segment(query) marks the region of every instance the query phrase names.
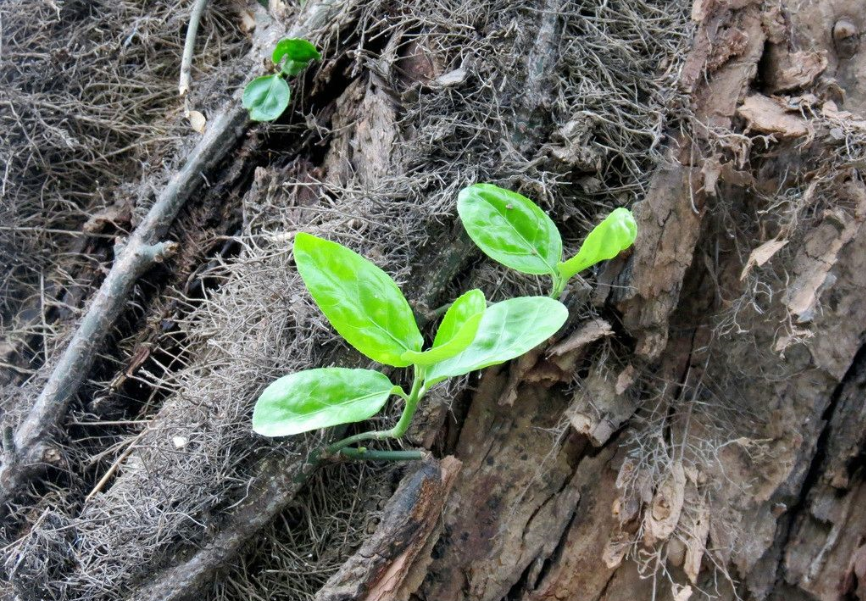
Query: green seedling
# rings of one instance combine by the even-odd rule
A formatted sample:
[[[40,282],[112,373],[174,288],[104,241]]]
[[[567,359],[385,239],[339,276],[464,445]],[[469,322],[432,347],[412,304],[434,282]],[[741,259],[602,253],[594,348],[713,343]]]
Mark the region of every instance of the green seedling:
[[[281,377],[267,387],[257,401],[253,415],[253,430],[265,436],[285,436],[366,420],[380,411],[393,395],[404,400],[403,414],[393,428],[354,435],[330,445],[324,451],[325,456],[340,453],[353,459],[374,455],[365,448],[350,448],[358,442],[403,437],[420,402],[432,386],[445,380],[514,359],[540,344],[559,330],[567,318],[567,309],[557,300],[544,297],[519,297],[488,305],[481,290],[470,290],[454,301],[442,319],[430,348],[424,349],[424,340],[409,304],[397,285],[384,271],[362,256],[339,244],[304,233],[297,233],[294,245],[294,257],[300,274],[313,299],[337,332],[354,348],[373,361],[398,368],[413,367],[414,379],[409,392],[391,382],[385,374],[369,369],[326,368],[308,370]]]
[[[486,255],[505,266],[527,274],[551,276],[553,283],[550,297],[559,298],[569,280],[579,272],[601,262],[615,257],[634,243],[637,233],[637,225],[631,212],[624,208],[617,208],[590,232],[576,256],[563,262],[561,235],[553,221],[533,202],[520,194],[489,184],[482,183],[463,188],[458,197],[458,213],[469,236]]]
[[[251,119],[255,121],[273,121],[280,117],[288,106],[291,94],[286,78],[293,77],[300,73],[311,61],[320,59],[321,55],[311,43],[302,39],[283,39],[277,43],[272,56],[273,63],[280,68],[279,73],[258,77],[247,84],[243,96],[243,105],[249,112]]]

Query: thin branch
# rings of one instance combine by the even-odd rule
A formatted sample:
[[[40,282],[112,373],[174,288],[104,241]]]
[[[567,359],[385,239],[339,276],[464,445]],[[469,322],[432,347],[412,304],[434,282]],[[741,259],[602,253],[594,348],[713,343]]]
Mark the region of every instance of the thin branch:
[[[44,388],[27,416],[15,432],[13,452],[7,454],[0,469],[0,508],[23,492],[30,481],[59,459],[59,454],[51,443],[51,435],[65,417],[68,404],[86,378],[98,350],[126,305],[129,296],[138,278],[155,264],[166,259],[177,250],[177,243],[160,241],[183,205],[202,182],[202,176],[226,156],[246,128],[247,112],[233,98],[217,117],[191,153],[182,169],[171,178],[144,219],[126,243],[117,245],[115,262],[69,344],[57,362]]]
[[[190,88],[191,72],[192,60],[194,51],[195,41],[200,21],[205,8],[207,4],[207,0],[194,0],[194,4],[190,15],[190,19],[186,34],[179,79],[179,94],[182,98],[187,94]]]

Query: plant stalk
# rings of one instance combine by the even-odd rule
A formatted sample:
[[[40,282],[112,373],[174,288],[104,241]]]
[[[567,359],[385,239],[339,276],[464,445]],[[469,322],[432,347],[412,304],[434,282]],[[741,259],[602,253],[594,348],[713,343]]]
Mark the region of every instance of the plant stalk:
[[[424,377],[423,368],[415,365],[415,375],[411,391],[406,399],[403,413],[395,426],[389,430],[369,431],[347,437],[328,446],[324,450],[323,456],[332,456],[352,444],[370,440],[399,439],[405,434],[417,409],[419,403],[425,391],[424,386]],[[357,451],[357,449],[351,449],[350,453]]]
[[[562,276],[557,274],[558,275],[553,276],[553,287],[551,292],[550,297],[556,300],[558,300],[564,291],[567,284],[567,279]]]
[[[348,447],[341,450],[340,454],[348,459],[357,460],[405,461],[410,460],[420,460],[424,459],[424,452],[419,450],[415,451],[374,450],[363,448],[354,448]]]

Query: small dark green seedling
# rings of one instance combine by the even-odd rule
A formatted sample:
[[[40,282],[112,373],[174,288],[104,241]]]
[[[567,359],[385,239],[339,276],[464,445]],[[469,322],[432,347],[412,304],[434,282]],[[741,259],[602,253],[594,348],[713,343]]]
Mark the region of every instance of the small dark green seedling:
[[[399,438],[406,432],[420,400],[432,386],[447,379],[511,360],[527,352],[557,332],[567,318],[567,309],[557,300],[544,297],[519,297],[488,305],[481,290],[470,290],[454,301],[441,321],[431,347],[423,350],[424,340],[409,304],[395,282],[377,266],[346,247],[305,233],[297,233],[294,245],[294,257],[300,274],[313,299],[338,333],[352,346],[367,357],[382,364],[401,368],[413,366],[414,380],[409,392],[391,382],[387,376],[375,370],[338,368],[313,369],[285,376],[270,384],[259,397],[253,413],[253,430],[265,436],[286,436],[323,428],[366,420],[381,410],[392,395],[400,396],[405,404],[401,417],[393,428],[354,435],[328,446],[324,454],[329,455],[344,451],[345,456],[362,459],[368,450],[349,446],[363,441]]]
[[[469,236],[486,255],[505,266],[527,274],[551,276],[553,282],[551,297],[559,299],[569,279],[581,271],[603,261],[615,257],[634,243],[637,233],[637,225],[631,212],[624,208],[616,209],[590,232],[576,256],[563,262],[561,235],[554,222],[533,202],[520,194],[489,184],[470,185],[461,191],[458,198],[458,213]]]
[[[302,39],[282,39],[276,46],[272,56],[273,63],[281,68],[278,73],[259,77],[247,84],[243,96],[243,106],[248,109],[251,119],[255,121],[273,121],[280,117],[288,106],[291,94],[286,78],[295,76],[303,70],[311,61],[320,59],[321,55],[311,43]]]

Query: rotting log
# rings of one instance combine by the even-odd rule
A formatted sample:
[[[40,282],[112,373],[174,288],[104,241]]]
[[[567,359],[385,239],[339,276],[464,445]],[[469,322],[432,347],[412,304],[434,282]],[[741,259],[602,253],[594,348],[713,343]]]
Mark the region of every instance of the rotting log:
[[[569,430],[557,435],[560,419],[571,409],[547,381],[522,368],[518,360],[509,369],[519,377],[506,388],[489,369],[467,415],[456,454],[465,464],[453,493],[463,504],[449,506],[445,518],[451,536],[462,541],[442,546],[419,593],[420,598],[441,601],[465,598],[489,600],[502,599],[518,585],[528,599],[558,598],[602,592],[615,571],[602,564],[603,536],[595,530],[597,554],[587,554],[587,526],[583,520],[571,521],[575,511],[585,508],[582,518],[611,529],[614,522],[608,516],[615,494],[608,490],[601,509],[595,502],[582,504],[580,490],[588,486],[587,461],[611,484],[615,479],[611,458],[621,438],[613,435],[639,405],[627,402],[630,411],[601,433],[601,421],[587,425],[585,432],[594,432],[593,445],[602,446],[601,461],[595,462],[587,438]],[[696,201],[699,169],[691,164],[690,139],[680,137],[672,146],[670,161],[656,172],[647,198],[634,209],[640,231],[635,250],[618,283],[627,326],[637,341],[636,355],[641,361],[656,359],[667,346],[670,315],[678,305],[680,290],[699,237],[704,202]],[[748,49],[736,64],[718,66],[718,78],[702,85],[695,81],[696,113],[712,111],[718,125],[730,124],[737,106],[729,100],[740,95],[754,78],[763,43],[757,6],[735,14],[719,10],[698,32],[695,38],[708,37],[707,29],[717,30],[731,20],[747,23],[753,33]],[[714,46],[698,44],[690,61],[703,66]],[[592,397],[596,405],[590,419],[606,418],[602,395]],[[549,432],[546,442],[529,436],[530,427]],[[561,563],[550,572],[542,568],[556,552]],[[720,101],[730,104],[727,113],[715,111]],[[537,373],[551,373],[542,363],[532,368]],[[520,398],[515,403],[512,391],[521,383]],[[593,574],[578,579],[571,570]],[[609,269],[623,269],[623,264],[612,263]],[[563,374],[567,383],[574,376]]]
[[[501,599],[517,583],[524,571],[537,571],[556,552],[557,542],[569,524],[580,501],[576,457],[580,457],[587,445],[586,441],[568,433],[560,441],[559,419],[568,402],[558,394],[539,384],[523,385],[518,402],[510,406],[500,403],[508,381],[502,370],[488,369],[471,404],[455,453],[463,463],[444,513],[445,535],[440,539],[425,578],[416,593],[420,598],[446,600],[468,597],[475,599]]]
[[[139,277],[156,263],[164,260],[177,249],[173,243],[161,240],[182,207],[204,180],[205,175],[228,155],[246,130],[248,123],[247,113],[236,96],[210,121],[202,138],[191,151],[180,170],[171,177],[144,218],[127,241],[116,245],[115,261],[72,338],[55,364],[41,393],[13,436],[5,432],[0,475],[0,508],[21,495],[33,479],[60,461],[61,451],[52,443],[52,434],[65,416],[70,401],[86,378],[97,353],[125,306],[130,293]],[[295,26],[288,32],[276,23],[258,26],[253,47],[245,60],[251,65],[261,64],[263,56],[269,56],[276,41],[284,36],[309,38],[318,43],[316,32],[335,23],[339,13],[351,10],[353,1],[324,0],[307,5]]]

